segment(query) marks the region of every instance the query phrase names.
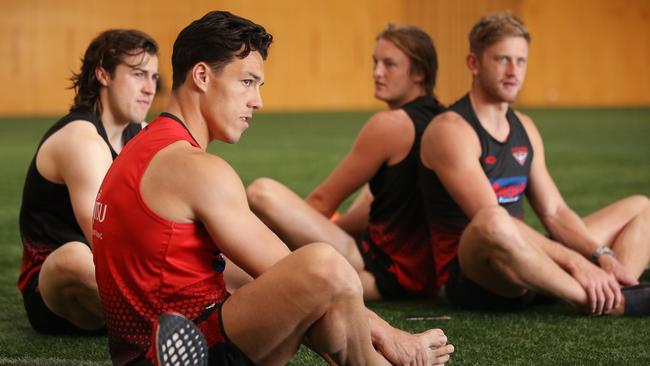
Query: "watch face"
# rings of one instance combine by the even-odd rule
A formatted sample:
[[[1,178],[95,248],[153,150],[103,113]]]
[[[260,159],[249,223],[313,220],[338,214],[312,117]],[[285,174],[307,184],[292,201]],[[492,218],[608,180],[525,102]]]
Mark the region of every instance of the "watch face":
[[[615,256],[613,251],[608,247],[606,246],[602,246],[604,247],[598,247],[592,255],[592,260],[597,263],[599,258],[603,255],[605,254],[609,255],[613,257]]]
[[[613,253],[609,247],[603,246],[604,247],[599,247],[597,250],[598,254],[602,255],[605,254],[613,254]]]

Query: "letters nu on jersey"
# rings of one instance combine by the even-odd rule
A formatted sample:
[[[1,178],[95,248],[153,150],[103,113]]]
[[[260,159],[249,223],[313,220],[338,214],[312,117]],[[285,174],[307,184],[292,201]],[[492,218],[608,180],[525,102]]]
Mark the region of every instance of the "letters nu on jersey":
[[[490,180],[490,182],[500,204],[510,203],[519,201],[527,186],[527,176],[516,176],[514,177],[501,178]]]
[[[107,206],[106,204],[102,204],[101,202],[96,201],[95,204],[93,212],[93,219],[99,222],[103,222],[106,216]]]

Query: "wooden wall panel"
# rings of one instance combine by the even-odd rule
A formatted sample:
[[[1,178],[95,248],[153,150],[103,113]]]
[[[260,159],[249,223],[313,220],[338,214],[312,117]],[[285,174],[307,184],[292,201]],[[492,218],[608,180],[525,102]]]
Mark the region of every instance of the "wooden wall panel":
[[[521,104],[544,106],[569,106],[629,105],[650,106],[650,1],[642,0],[613,1],[607,0],[549,0],[545,1],[525,0],[522,11],[532,36],[528,74],[528,78],[521,97]]]
[[[66,89],[71,71],[79,69],[79,59],[91,39],[104,29],[120,27],[141,29],[157,39],[161,47],[160,69],[165,85],[152,108],[159,110],[165,105],[171,83],[171,45],[182,27],[211,9],[226,9],[245,16],[265,26],[276,37],[266,68],[267,83],[262,90],[266,110],[328,110],[381,108],[382,104],[372,98],[371,57],[375,35],[387,22],[416,24],[431,33],[438,49],[440,64],[437,93],[443,102],[450,103],[466,91],[470,82],[464,59],[467,52],[467,31],[480,16],[490,11],[508,9],[521,16],[530,27],[533,38],[528,78],[519,104],[535,105],[650,105],[650,2],[643,0],[612,1],[606,0],[374,0],[328,0],[191,0],[183,2],[168,0],[114,0],[110,2],[83,0],[1,0],[0,5],[0,79],[5,87],[0,92],[0,115],[48,115],[64,113],[72,100],[72,92]]]

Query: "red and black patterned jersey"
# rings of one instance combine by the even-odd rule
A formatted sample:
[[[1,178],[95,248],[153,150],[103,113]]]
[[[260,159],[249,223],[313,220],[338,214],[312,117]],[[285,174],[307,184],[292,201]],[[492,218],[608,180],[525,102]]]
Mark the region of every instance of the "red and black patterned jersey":
[[[144,359],[151,345],[152,326],[159,313],[172,311],[180,313],[190,319],[195,319],[205,311],[226,300],[227,294],[223,278],[224,260],[217,245],[213,242],[203,225],[199,223],[178,223],[163,218],[151,210],[144,201],[140,191],[141,179],[151,160],[160,150],[177,141],[187,141],[196,148],[201,148],[180,121],[172,115],[165,113],[152,122],[127,145],[109,169],[98,194],[93,215],[93,242],[96,277],[106,321],[109,339],[109,349],[114,364],[121,365]]]
[[[424,130],[433,117],[445,109],[433,96],[421,96],[401,107],[408,115],[415,128],[415,135],[412,146],[407,156],[401,161],[392,165],[384,163],[370,181],[369,186],[374,198],[370,209],[369,226],[364,240],[370,240],[372,244],[388,256],[392,262],[388,270],[395,274],[400,285],[413,294],[433,296],[430,284],[433,277],[430,249],[428,245],[428,235],[424,209],[417,185],[417,174],[419,162],[420,140]]]
[[[458,114],[474,129],[480,142],[481,152],[479,159],[481,166],[493,189],[499,204],[507,210],[512,216],[523,219],[523,198],[528,182],[533,155],[533,149],[523,125],[512,109],[508,108],[506,115],[510,131],[508,137],[503,141],[498,141],[483,128],[471,104],[469,93],[448,108]],[[419,186],[425,203],[430,230],[435,233],[432,245],[436,262],[440,286],[447,279],[445,267],[456,256],[458,241],[450,236],[459,236],[470,220],[449,194],[434,171],[420,164]],[[467,182],[470,186],[474,182]]]
[[[114,159],[118,155],[111,146],[102,122],[99,117],[88,108],[81,108],[72,111],[50,127],[41,140],[28,169],[24,185],[22,201],[19,217],[19,228],[24,247],[21,272],[18,282],[19,289],[23,292],[26,286],[39,271],[46,257],[56,249],[67,242],[76,241],[88,244],[74,214],[69,193],[66,185],[50,182],[39,173],[36,167],[36,156],[41,146],[48,138],[71,122],[76,121],[86,121],[94,125],[98,133],[108,146]],[[123,132],[124,141],[128,141],[142,129],[140,124],[130,123]]]

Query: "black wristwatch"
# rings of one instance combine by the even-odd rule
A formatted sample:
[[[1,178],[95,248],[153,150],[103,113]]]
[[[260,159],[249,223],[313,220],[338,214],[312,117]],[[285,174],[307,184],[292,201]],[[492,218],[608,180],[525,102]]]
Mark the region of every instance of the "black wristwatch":
[[[609,255],[615,258],[615,254],[609,247],[605,246],[601,246],[603,247],[599,247],[591,254],[591,258],[594,263],[598,265],[599,264],[598,259],[603,255]]]

